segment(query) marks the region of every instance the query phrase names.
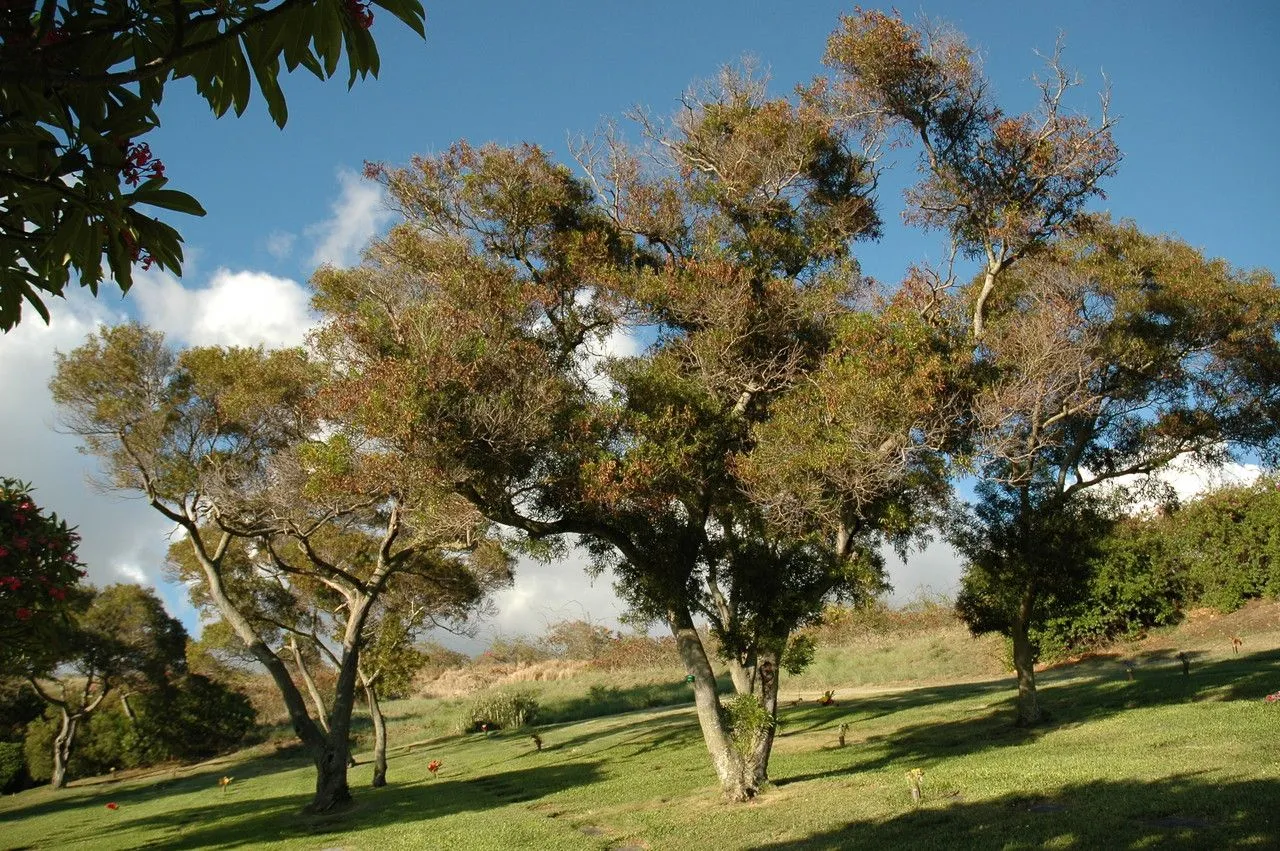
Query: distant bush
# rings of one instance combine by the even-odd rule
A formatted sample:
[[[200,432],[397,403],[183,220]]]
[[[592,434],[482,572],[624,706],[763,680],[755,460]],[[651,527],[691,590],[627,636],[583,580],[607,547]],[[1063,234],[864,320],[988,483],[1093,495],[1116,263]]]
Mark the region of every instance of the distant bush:
[[[21,742],[0,742],[0,793],[8,794],[20,790],[25,784],[27,777],[26,763]]]
[[[960,623],[952,601],[941,597],[924,597],[904,607],[895,608],[880,600],[874,600],[858,606],[830,605],[825,608],[817,625],[804,629],[803,634],[812,638],[818,646],[845,646],[874,638],[889,636],[903,636],[928,632]]]
[[[1171,569],[1185,575],[1188,597],[1198,605],[1210,606],[1224,612],[1236,610],[1251,598],[1280,598],[1280,480],[1268,478],[1246,487],[1239,486],[1222,488],[1206,495],[1154,523],[1169,538],[1166,554]]]
[[[634,635],[619,635],[611,639],[592,660],[592,667],[609,671],[644,669],[667,667],[682,669],[682,665],[673,635],[663,636]]]
[[[1100,555],[1091,561],[1087,591],[1083,597],[1069,606],[1061,606],[1051,599],[1044,601],[1043,609],[1051,614],[1032,629],[1032,641],[1039,649],[1040,658],[1050,660],[1089,650],[1120,638],[1134,636],[1150,628],[1174,624],[1179,620],[1186,601],[1187,581],[1168,556],[1169,545],[1157,526],[1148,521],[1131,521],[1118,524],[1100,544]]]
[[[526,638],[520,637],[511,638],[495,637],[488,649],[475,659],[475,664],[528,664],[550,658],[551,654],[546,648]]]
[[[483,730],[515,729],[534,723],[539,711],[539,704],[533,693],[526,691],[509,691],[503,690],[481,694],[465,707],[459,720],[458,731],[462,733],[477,732]]]
[[[542,643],[553,657],[576,660],[595,660],[605,653],[615,637],[613,631],[606,627],[579,619],[577,620],[566,620],[551,624],[542,639]]]

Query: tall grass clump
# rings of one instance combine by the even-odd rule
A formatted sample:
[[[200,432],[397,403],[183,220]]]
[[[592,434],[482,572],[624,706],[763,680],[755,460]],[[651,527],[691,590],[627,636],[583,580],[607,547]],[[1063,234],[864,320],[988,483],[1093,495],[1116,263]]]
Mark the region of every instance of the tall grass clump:
[[[535,723],[539,710],[539,702],[532,692],[521,690],[500,690],[478,694],[462,711],[457,727],[459,734],[486,730],[515,729]]]

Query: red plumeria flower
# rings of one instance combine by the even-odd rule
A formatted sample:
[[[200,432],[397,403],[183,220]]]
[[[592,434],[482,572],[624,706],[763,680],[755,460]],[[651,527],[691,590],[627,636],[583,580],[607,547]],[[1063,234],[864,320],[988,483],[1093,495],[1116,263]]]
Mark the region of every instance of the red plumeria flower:
[[[28,608],[24,607],[20,607],[15,611],[15,615],[18,620],[25,621],[30,619],[32,615],[32,611]]]
[[[347,15],[356,26],[367,30],[371,28],[374,18],[373,12],[369,8],[368,0],[346,0],[345,4]]]
[[[120,806],[115,802],[110,802],[105,805],[107,809],[112,810],[117,810]]]

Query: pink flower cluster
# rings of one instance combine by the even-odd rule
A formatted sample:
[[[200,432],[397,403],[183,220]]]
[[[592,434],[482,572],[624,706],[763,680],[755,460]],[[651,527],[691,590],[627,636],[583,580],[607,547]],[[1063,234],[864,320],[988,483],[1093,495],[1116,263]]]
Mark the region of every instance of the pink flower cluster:
[[[1271,703],[1280,702],[1280,691],[1275,692],[1277,693],[1270,694],[1265,697],[1266,702]]]

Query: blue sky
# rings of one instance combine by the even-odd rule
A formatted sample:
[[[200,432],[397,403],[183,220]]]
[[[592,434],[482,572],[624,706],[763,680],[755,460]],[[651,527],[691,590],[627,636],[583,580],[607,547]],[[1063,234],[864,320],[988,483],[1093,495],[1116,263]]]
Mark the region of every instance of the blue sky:
[[[831,2],[544,2],[428,3],[425,44],[384,12],[373,24],[382,52],[382,75],[345,90],[345,78],[323,83],[297,73],[284,81],[291,119],[280,132],[257,98],[243,117],[215,120],[187,81],[170,86],[161,113],[163,128],[148,139],[175,187],[195,194],[209,211],[205,219],[173,218],[186,237],[189,262],[181,283],[160,275],[142,276],[134,294],[54,303],[54,325],[45,329],[33,314],[0,344],[0,471],[35,481],[43,501],[83,528],[83,553],[98,583],[130,579],[159,584],[169,605],[192,623],[181,593],[159,579],[166,527],[141,503],[98,493],[84,485],[87,466],[68,437],[54,433],[45,389],[54,349],[74,346],[95,323],[136,316],[164,328],[178,343],[296,342],[306,330],[305,282],[318,261],[354,262],[360,245],[389,222],[374,188],[357,178],[365,159],[401,163],[414,154],[440,151],[456,140],[536,143],[566,160],[567,141],[640,104],[665,115],[688,86],[749,53],[770,71],[779,94],[819,73],[825,39],[849,5]],[[1172,233],[1238,265],[1280,268],[1279,72],[1273,54],[1280,37],[1280,5],[1267,0],[1213,4],[1185,2],[1023,2],[934,3],[902,10],[945,20],[961,31],[980,52],[1000,102],[1012,113],[1033,107],[1037,93],[1029,80],[1062,32],[1066,63],[1086,78],[1072,106],[1092,113],[1107,75],[1124,160],[1100,207],[1156,232]],[[584,614],[611,623],[618,612],[606,582],[589,587],[576,566],[526,568],[516,588],[502,597],[490,632],[538,631],[548,621]],[[909,154],[882,181],[881,210],[888,225],[883,242],[859,250],[866,272],[892,283],[912,261],[941,256],[939,240],[899,225],[900,192],[915,176]],[[945,591],[956,576],[954,559],[937,549],[893,571],[900,594],[926,584]]]

